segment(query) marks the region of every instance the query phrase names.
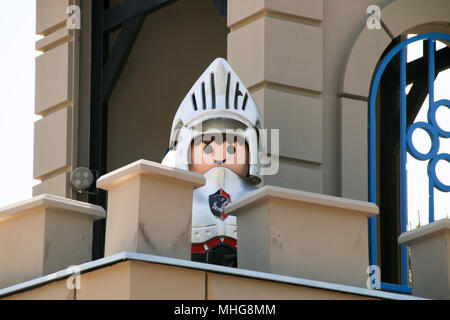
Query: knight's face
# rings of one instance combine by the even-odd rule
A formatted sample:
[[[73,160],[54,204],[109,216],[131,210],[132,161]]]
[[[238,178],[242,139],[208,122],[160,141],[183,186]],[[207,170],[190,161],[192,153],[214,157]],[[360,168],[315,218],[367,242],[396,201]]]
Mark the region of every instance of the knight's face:
[[[232,135],[203,135],[194,139],[191,145],[191,159],[189,167],[190,171],[196,172],[202,174],[215,167],[226,167],[242,177],[247,177],[249,170],[249,149],[247,144],[243,138]]]

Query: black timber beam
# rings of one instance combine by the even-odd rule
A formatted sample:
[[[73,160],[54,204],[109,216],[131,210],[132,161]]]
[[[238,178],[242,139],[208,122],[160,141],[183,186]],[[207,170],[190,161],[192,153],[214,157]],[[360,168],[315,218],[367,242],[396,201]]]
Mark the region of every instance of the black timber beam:
[[[422,58],[412,61],[407,64],[407,84],[413,84],[407,96],[407,124],[408,126],[413,123],[428,94],[428,53],[427,49],[428,45],[427,41],[424,41],[424,54]],[[450,48],[447,47],[435,52],[435,80],[439,73],[449,68],[450,68]],[[397,114],[398,122],[399,120],[399,115]]]
[[[400,271],[400,266],[399,247],[397,243],[400,227],[399,220],[399,194],[398,196],[399,182],[398,167],[396,163],[397,151],[397,144],[399,140],[399,122],[395,117],[399,107],[400,89],[399,91],[400,75],[400,55],[395,55],[381,77],[379,98],[380,104],[378,112],[379,120],[377,119],[377,129],[379,133],[379,152],[377,152],[379,159],[379,173],[378,177],[379,189],[379,201],[380,211],[377,221],[379,221],[379,243],[380,247],[379,256],[379,262],[381,270],[381,281],[391,283],[398,284]],[[389,46],[393,47],[402,41],[401,37],[396,37]]]
[[[227,0],[211,0],[214,5],[216,8],[225,19],[226,21],[227,19]]]
[[[408,85],[412,83],[418,79],[422,73],[427,74],[428,62],[426,57],[427,55],[427,48],[424,52],[424,56],[408,63],[406,68],[406,84]],[[449,68],[450,66],[450,47],[446,47],[435,52],[435,75]],[[388,79],[385,81],[390,81],[390,85],[394,88],[398,88],[399,84],[392,79]],[[399,66],[398,69],[394,69],[389,71],[392,72],[399,73]]]
[[[420,58],[407,63],[406,70],[406,85],[414,84],[413,85],[407,96],[407,124],[410,125],[414,120],[428,94],[428,61],[427,42],[424,40],[424,55]],[[444,71],[450,67],[450,48],[446,47],[435,52],[435,79],[440,72]],[[394,65],[386,69],[385,73],[387,74],[391,73],[391,75],[384,77],[383,80],[387,86],[392,88],[392,90],[399,90],[398,79],[392,75],[397,75],[400,71],[398,65]],[[397,119],[399,122],[399,108],[395,109]]]
[[[407,126],[411,125],[414,121],[424,102],[428,94],[428,78],[426,75],[415,81],[412,87],[407,96]]]
[[[413,83],[419,76],[417,75],[423,73],[427,74],[428,67],[427,54],[428,56],[427,50],[429,49],[424,48],[424,55],[423,57],[407,63],[407,84]],[[450,47],[446,47],[435,52],[435,74],[436,76],[441,72],[449,68],[450,66]],[[426,41],[424,41],[424,47],[425,45]]]
[[[146,15],[141,15],[125,23],[122,28],[112,50],[104,68],[103,75],[103,101],[107,102],[116,84],[125,65],[129,55],[143,24]]]
[[[129,21],[134,19],[139,16],[147,14],[158,10],[164,7],[169,5],[178,0],[127,0],[122,3],[118,5],[106,10],[104,14],[103,31],[107,32],[117,28],[123,24]]]
[[[89,165],[90,169],[94,171],[98,177],[106,172],[107,142],[107,106],[103,99],[103,68],[107,53],[108,42],[103,33],[103,13],[108,4],[106,1],[92,1],[92,19],[91,58],[91,90],[90,113],[90,134]],[[103,257],[104,251],[105,225],[105,219],[101,219],[94,222],[93,229],[92,260],[95,260]],[[89,202],[95,204],[99,205],[106,209],[106,191],[99,189],[97,194],[89,195]]]

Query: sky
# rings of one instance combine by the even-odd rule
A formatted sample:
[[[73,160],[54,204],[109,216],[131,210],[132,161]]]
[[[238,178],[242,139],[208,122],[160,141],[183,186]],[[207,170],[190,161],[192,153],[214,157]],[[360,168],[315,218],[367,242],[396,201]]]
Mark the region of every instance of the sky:
[[[18,1],[9,1],[1,0],[0,5],[0,153],[0,207],[30,198],[32,194],[32,186],[39,182],[32,178],[33,156],[33,123],[41,117],[34,115],[34,105],[35,57],[39,54],[34,49],[36,40],[40,38],[35,35],[35,1],[26,0]],[[408,229],[414,228],[419,224],[426,224],[428,220],[428,185],[426,171],[427,161],[419,161],[407,155],[408,183],[408,202],[409,220]],[[436,205],[436,220],[450,215],[450,193],[442,193],[435,189]],[[436,99],[450,99],[450,70],[440,74],[435,84],[436,88]],[[425,153],[429,149],[430,141],[426,133],[417,130],[413,136],[413,140],[418,149]],[[438,175],[443,183],[450,184],[450,166],[448,162],[440,161],[437,167]],[[438,122],[445,130],[450,130],[450,109],[441,107],[438,111]],[[421,43],[408,47],[408,61],[412,60],[421,56]],[[440,153],[445,152],[450,154],[450,139],[441,139]],[[428,98],[417,117],[415,121],[426,121]]]
[[[34,105],[35,57],[38,53],[34,50],[36,37],[35,32],[35,1],[9,1],[1,0],[0,5],[0,128],[0,207],[15,202],[30,198],[32,194],[32,186],[37,183],[32,177],[33,145],[33,122],[40,117],[34,115]]]

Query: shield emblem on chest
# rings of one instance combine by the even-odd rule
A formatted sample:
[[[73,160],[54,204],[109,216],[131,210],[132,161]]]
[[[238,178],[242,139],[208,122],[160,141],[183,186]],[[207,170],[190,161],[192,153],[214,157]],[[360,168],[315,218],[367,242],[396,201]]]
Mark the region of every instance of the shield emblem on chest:
[[[223,189],[219,189],[214,193],[210,195],[209,196],[209,203],[210,209],[213,215],[222,220],[226,219],[228,215],[227,216],[224,212],[225,208],[231,203],[231,199],[229,194],[224,191]]]

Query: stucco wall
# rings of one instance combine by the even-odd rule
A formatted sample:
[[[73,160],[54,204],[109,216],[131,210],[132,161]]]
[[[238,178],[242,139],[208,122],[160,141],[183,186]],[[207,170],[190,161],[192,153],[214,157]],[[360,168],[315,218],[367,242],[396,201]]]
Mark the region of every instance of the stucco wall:
[[[164,156],[168,146],[170,130],[173,118],[180,103],[191,87],[207,66],[217,57],[226,57],[226,22],[210,0],[182,0],[147,16],[126,64],[109,101],[108,108],[108,121],[107,170],[111,171],[139,159],[146,159],[160,162]]]
[[[36,33],[44,37],[36,42],[36,50],[43,53],[36,57],[35,90],[35,114],[43,116],[34,124],[34,147],[33,178],[41,180],[41,183],[33,187],[33,196],[45,193],[66,197],[71,197],[72,193],[68,183],[69,173],[77,164],[78,138],[79,86],[79,70],[80,30],[73,29],[69,30],[66,26],[67,15],[66,10],[70,5],[81,5],[79,0],[38,0],[36,4]]]
[[[370,88],[370,84],[378,62],[382,54],[393,38],[410,33],[420,33],[433,32],[450,33],[450,15],[450,2],[443,0],[424,1],[420,0],[380,1],[382,28],[378,30],[370,30],[366,27],[365,19],[351,31],[352,39],[345,50],[346,56],[341,58],[340,79],[338,83],[338,94],[340,98],[338,102],[338,113],[339,141],[337,154],[338,158],[338,186],[341,196],[356,199],[367,200],[368,175],[367,166],[367,122],[367,101]],[[335,49],[340,45],[334,44],[328,51]]]
[[[228,0],[228,22],[221,16],[210,0],[181,0],[148,16],[109,101],[108,142],[108,172],[141,158],[161,161],[167,146],[172,118],[180,102],[196,79],[216,56],[226,57],[252,93],[263,114],[266,128],[279,128],[282,141],[280,174],[264,179],[269,184],[363,200],[367,199],[366,102],[371,78],[379,57],[392,38],[406,32],[446,31],[448,25],[429,27],[430,22],[448,22],[449,2],[445,0],[359,0],[286,0],[282,2],[266,0]],[[67,181],[72,167],[89,164],[89,61],[90,43],[89,6],[82,0],[82,31],[72,34],[64,31],[65,10],[70,1],[54,6],[52,0],[42,0],[37,3],[37,32],[46,36],[36,44],[45,53],[37,58],[36,87],[36,113],[45,116],[36,123],[34,176],[44,182],[34,188],[34,195],[46,192],[71,197]],[[379,30],[370,30],[366,28],[367,6],[378,4],[385,27]]]

